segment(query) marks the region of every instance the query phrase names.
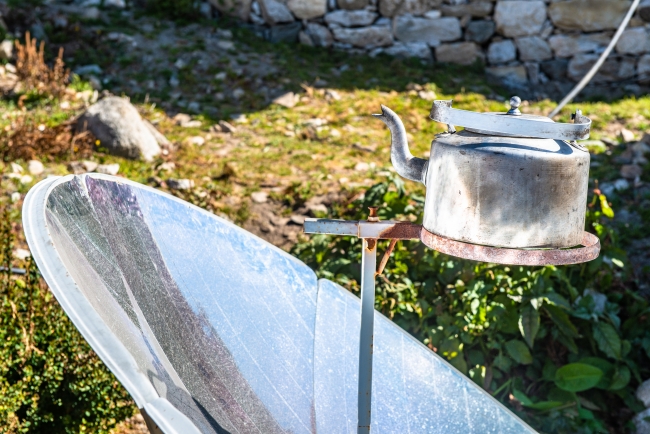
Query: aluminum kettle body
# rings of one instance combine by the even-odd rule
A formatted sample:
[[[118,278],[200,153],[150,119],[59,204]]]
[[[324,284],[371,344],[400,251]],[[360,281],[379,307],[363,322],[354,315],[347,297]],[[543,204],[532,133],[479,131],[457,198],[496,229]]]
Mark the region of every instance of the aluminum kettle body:
[[[584,230],[590,156],[588,152],[583,151],[563,140],[517,137],[494,136],[464,131],[440,134],[432,141],[429,160],[413,157],[410,152],[404,127],[398,116],[391,110],[382,105],[382,114],[376,116],[387,124],[391,132],[391,161],[398,173],[408,179],[424,183],[427,189],[423,222],[424,228],[437,235],[468,243],[508,248],[571,247],[581,244]]]

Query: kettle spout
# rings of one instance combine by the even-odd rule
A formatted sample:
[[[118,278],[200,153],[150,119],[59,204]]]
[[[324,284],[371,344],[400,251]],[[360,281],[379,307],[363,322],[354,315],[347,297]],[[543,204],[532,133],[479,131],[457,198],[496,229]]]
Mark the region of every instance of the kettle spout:
[[[388,127],[391,133],[391,161],[397,172],[401,176],[410,180],[425,184],[428,160],[415,157],[411,154],[409,149],[406,132],[402,122],[395,112],[385,106],[381,105],[382,114],[372,114],[383,121]]]

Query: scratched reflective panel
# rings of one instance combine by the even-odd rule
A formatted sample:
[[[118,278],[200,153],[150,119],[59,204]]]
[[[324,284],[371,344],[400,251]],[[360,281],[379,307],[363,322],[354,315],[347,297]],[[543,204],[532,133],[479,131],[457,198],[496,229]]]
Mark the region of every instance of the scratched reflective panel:
[[[534,432],[513,414],[438,356],[379,313],[375,312],[373,375],[372,433],[514,433]],[[359,300],[339,286],[322,278],[319,282],[315,351],[314,381],[317,430],[324,433],[357,433],[357,384],[359,329]]]
[[[90,175],[75,178],[54,188],[47,200],[46,215],[51,237],[63,264],[96,311],[131,354],[159,394],[187,416],[203,433],[356,433],[359,320],[359,300],[340,287],[323,279],[318,284],[314,273],[301,262],[238,227],[190,205],[149,189]],[[373,433],[416,432],[526,432],[528,427],[421,344],[377,313],[376,318],[374,373]],[[111,357],[96,347],[102,358]]]
[[[48,198],[46,216],[55,245],[67,269],[99,314],[130,351],[159,393],[190,418],[202,432],[224,432],[297,433],[314,431],[313,390],[313,350],[317,284],[315,275],[309,268],[285,253],[229,223],[158,193],[88,176],[57,186]]]

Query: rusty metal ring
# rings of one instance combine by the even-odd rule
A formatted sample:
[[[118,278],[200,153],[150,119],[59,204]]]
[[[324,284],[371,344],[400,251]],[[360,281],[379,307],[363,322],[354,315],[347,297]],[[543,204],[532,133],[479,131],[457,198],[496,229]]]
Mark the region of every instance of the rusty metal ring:
[[[442,253],[461,258],[477,261],[509,265],[539,266],[544,265],[566,265],[587,262],[597,258],[600,251],[600,242],[597,236],[584,231],[582,242],[583,247],[566,249],[519,249],[491,247],[466,243],[454,240],[434,234],[422,227],[420,234],[420,240],[429,247]]]

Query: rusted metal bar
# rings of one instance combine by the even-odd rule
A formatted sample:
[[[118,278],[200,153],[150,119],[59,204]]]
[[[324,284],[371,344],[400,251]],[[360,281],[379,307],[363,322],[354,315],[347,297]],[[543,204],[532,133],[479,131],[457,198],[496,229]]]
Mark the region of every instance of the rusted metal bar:
[[[375,273],[375,276],[380,276],[383,272],[383,271],[392,252],[398,240],[396,239],[391,239],[389,246],[383,257],[377,270]]]

